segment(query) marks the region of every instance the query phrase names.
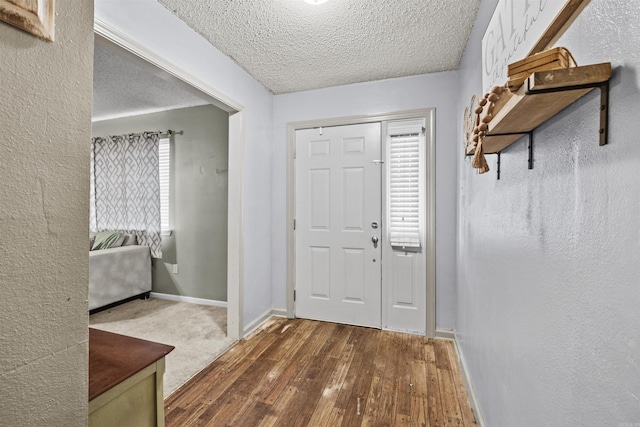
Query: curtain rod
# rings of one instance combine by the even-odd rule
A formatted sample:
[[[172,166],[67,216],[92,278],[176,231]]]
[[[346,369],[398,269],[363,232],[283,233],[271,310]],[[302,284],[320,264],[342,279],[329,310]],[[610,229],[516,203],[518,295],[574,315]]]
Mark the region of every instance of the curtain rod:
[[[175,131],[170,129],[166,131],[157,131],[159,136],[161,135],[164,136],[170,137],[173,135],[183,135],[184,132],[182,130],[178,131]]]
[[[168,138],[174,135],[184,135],[184,130],[176,131],[169,129],[170,130],[163,131],[157,130],[159,131],[148,131],[136,133],[132,133],[121,135],[108,136],[112,138],[123,136],[130,137],[137,135],[140,135],[145,133],[150,134],[156,134],[160,137]],[[105,137],[92,137],[92,141],[97,138],[107,138]]]
[[[170,129],[166,131],[159,131],[161,130],[155,131],[149,131],[137,133],[135,133],[125,134],[128,136],[132,136],[144,133],[154,134],[158,134],[158,136],[165,137],[170,137],[174,135],[183,135],[185,131],[179,130],[181,131],[175,131]]]

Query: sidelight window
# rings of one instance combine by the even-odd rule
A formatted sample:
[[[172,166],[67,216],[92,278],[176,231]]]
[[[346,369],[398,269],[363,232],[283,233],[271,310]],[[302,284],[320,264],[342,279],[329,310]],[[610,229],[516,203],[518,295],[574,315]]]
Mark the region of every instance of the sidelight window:
[[[424,172],[421,167],[424,163],[424,122],[420,120],[388,122],[387,127],[388,167],[388,230],[391,247],[407,250],[418,250],[421,246],[420,230],[422,222],[421,217],[424,189]]]

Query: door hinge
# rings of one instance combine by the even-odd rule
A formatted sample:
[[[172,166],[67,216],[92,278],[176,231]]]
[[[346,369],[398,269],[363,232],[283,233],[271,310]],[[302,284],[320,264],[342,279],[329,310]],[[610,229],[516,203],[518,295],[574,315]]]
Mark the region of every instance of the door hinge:
[[[295,303],[296,299],[296,290],[294,290],[293,293],[293,300]]]
[[[294,219],[293,222],[293,229],[295,232],[296,228],[296,219]]]
[[[297,154],[297,150],[294,149],[293,154],[293,158],[295,161]]]

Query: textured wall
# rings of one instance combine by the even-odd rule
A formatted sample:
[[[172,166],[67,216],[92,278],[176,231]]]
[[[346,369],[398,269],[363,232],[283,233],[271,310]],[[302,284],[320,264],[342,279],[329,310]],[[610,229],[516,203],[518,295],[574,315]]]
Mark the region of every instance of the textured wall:
[[[437,329],[455,329],[455,255],[456,197],[456,144],[455,100],[457,77],[456,71],[419,76],[385,80],[275,96],[274,103],[273,182],[273,277],[273,307],[286,308],[286,123],[305,120],[389,113],[411,109],[436,107],[436,257]]]
[[[640,87],[640,9],[635,3],[592,0],[558,44],[570,49],[579,64],[611,61],[615,68],[611,89],[610,141],[607,147],[598,147],[599,94],[596,90],[541,126],[535,133],[535,169],[527,170],[527,154],[523,140],[503,152],[501,181],[495,179],[495,155],[489,158],[493,171],[481,176],[472,171],[468,159],[463,159],[459,142],[459,189],[458,337],[487,426],[640,426],[640,228],[640,194],[637,177],[640,166],[639,133]],[[458,123],[473,92],[481,90],[480,41],[496,0],[484,1],[461,66]]]
[[[171,221],[174,232],[172,236],[163,236],[163,262],[154,261],[153,278],[153,291],[198,298],[226,301],[227,293],[227,189],[228,113],[210,105],[161,112],[93,123],[93,136],[103,136],[151,130],[182,130],[184,135],[175,135],[172,139]],[[173,274],[171,264],[178,264],[178,274]]]
[[[88,261],[88,165],[91,111],[91,89],[93,38],[93,9],[91,1],[59,0],[57,4],[55,43],[44,42],[0,21],[0,218],[0,390],[0,423],[4,426],[85,426],[87,417]]]
[[[154,0],[95,0],[96,17],[133,38],[143,46],[160,56],[177,64],[186,71],[244,106],[245,165],[244,199],[245,250],[244,267],[244,326],[249,324],[271,308],[271,215],[271,151],[272,105],[273,95],[228,58],[213,47],[206,41]]]

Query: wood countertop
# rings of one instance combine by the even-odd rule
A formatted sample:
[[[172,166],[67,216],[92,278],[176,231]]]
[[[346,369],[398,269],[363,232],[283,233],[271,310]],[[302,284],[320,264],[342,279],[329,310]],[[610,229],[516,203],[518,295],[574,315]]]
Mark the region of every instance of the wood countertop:
[[[153,363],[164,357],[173,350],[173,346],[153,342],[100,330],[89,328],[89,401],[134,375]]]

